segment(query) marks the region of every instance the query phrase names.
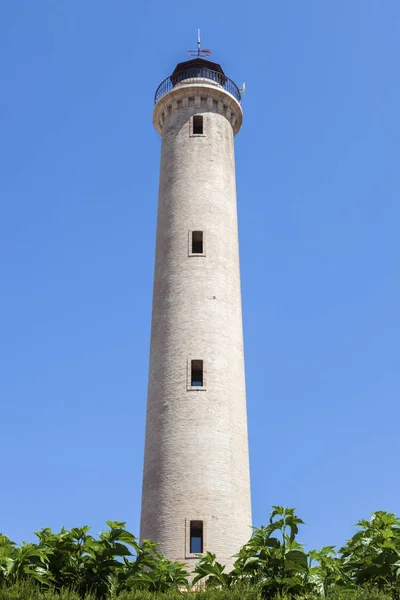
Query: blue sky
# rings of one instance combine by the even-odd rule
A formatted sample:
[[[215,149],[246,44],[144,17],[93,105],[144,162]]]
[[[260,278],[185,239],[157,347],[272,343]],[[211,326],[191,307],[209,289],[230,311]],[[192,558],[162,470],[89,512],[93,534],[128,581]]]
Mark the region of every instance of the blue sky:
[[[131,531],[139,532],[139,521],[160,141],[152,125],[153,91],[195,44],[197,28],[201,27],[204,46],[213,48],[212,56],[239,85],[245,80],[244,125],[236,140],[236,156],[254,526],[266,522],[272,504],[295,506],[307,525],[300,534],[308,548],[344,542],[354,531],[354,523],[376,509],[399,512],[400,391],[399,172],[400,129],[399,106],[400,5],[397,0],[287,0],[238,2],[170,0],[21,0],[0,5],[0,314],[1,487],[0,500],[0,530],[20,543],[43,525],[55,528],[90,524],[97,533],[108,519],[126,520]]]

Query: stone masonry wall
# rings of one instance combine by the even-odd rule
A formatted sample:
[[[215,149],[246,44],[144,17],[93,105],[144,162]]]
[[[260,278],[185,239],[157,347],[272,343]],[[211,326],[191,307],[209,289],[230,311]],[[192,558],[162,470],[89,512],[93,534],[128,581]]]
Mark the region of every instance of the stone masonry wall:
[[[241,122],[241,108],[233,104],[227,93],[229,112],[222,102],[223,90],[211,88],[203,95],[193,86],[188,85],[172,92],[157,115],[157,127],[162,129],[162,143],[155,269],[141,523],[141,539],[150,538],[160,543],[160,550],[170,558],[193,565],[195,559],[189,550],[189,520],[204,520],[204,550],[215,552],[219,561],[232,566],[231,558],[251,536],[251,512],[240,281],[235,176],[233,123]],[[188,389],[188,362],[191,358],[205,361],[205,389]],[[189,256],[189,233],[193,230],[204,231],[205,256]],[[195,113],[203,115],[203,135],[192,136],[192,117]]]

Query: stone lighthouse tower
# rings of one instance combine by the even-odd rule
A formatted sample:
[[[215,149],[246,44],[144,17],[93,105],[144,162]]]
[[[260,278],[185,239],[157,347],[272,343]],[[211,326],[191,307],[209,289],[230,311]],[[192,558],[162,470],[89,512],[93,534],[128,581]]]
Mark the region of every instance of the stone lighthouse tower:
[[[200,52],[198,57],[178,65],[156,91],[153,122],[162,139],[149,377],[141,518],[141,539],[150,539],[159,543],[159,548],[168,558],[187,563],[191,569],[197,560],[196,554],[210,551],[216,554],[219,561],[231,568],[232,557],[251,536],[251,510],[238,237],[234,152],[234,137],[242,125],[241,95],[239,89],[224,73],[221,66],[201,57]]]

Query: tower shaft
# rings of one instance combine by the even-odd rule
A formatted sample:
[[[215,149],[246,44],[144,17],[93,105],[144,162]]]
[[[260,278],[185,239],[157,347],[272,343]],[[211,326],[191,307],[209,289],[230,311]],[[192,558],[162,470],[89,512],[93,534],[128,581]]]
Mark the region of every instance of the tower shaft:
[[[223,564],[232,565],[232,557],[251,536],[251,511],[239,259],[234,154],[234,134],[240,126],[242,116],[240,104],[221,84],[201,78],[188,78],[179,83],[157,102],[154,113],[154,122],[162,137],[149,377],[141,519],[141,539],[151,539],[160,543],[160,549],[168,558],[194,565],[196,552],[212,551]]]

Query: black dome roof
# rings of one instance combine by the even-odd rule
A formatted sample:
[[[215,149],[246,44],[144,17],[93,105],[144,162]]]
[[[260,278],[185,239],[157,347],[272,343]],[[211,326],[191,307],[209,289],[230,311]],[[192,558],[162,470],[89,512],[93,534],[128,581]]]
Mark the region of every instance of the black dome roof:
[[[198,67],[206,68],[219,73],[224,74],[222,67],[218,64],[208,60],[198,57],[194,58],[194,59],[179,63],[178,64],[172,74],[173,75],[179,73],[188,69],[194,69]]]
[[[187,78],[199,77],[204,78],[208,78],[218,82],[222,85],[224,85],[227,79],[221,66],[218,64],[196,56],[194,59],[179,63],[174,70],[171,76],[171,80],[173,85]]]

